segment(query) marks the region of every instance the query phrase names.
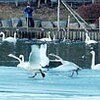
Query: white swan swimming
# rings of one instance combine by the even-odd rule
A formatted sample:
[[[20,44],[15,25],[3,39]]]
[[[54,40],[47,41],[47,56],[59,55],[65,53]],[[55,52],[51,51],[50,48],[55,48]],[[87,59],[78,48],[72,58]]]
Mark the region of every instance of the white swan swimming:
[[[5,38],[5,36],[4,32],[0,32],[0,35],[2,35],[2,41],[7,41],[7,42],[16,44],[17,39],[16,36],[17,33],[15,31],[14,36],[15,37],[9,37]]]
[[[91,69],[98,70],[100,70],[100,64],[95,64],[95,51],[91,51],[90,53],[92,54],[92,58]]]
[[[25,62],[24,60],[24,56],[22,55],[20,55],[20,58],[17,57],[12,54],[7,55],[16,59],[20,62],[17,66],[18,67],[23,68],[31,72],[33,72],[31,73],[35,75],[31,76],[34,78],[38,73],[41,73],[42,77],[45,77],[45,75],[43,71],[45,70],[42,68],[44,65],[44,63],[43,63],[40,61],[44,59],[41,59],[41,51],[38,45],[32,45],[31,48],[31,52],[29,56],[29,61]],[[49,63],[45,64],[46,65],[49,65],[47,64]],[[44,55],[43,58],[45,57]]]
[[[47,33],[48,37],[39,39],[41,41],[52,41],[50,34],[50,32]]]
[[[94,40],[90,40],[90,36],[89,38],[88,33],[86,33],[86,36],[85,43],[88,45],[97,43],[98,42]]]
[[[71,62],[63,60],[62,58],[57,55],[53,54],[48,54],[51,56],[53,56],[57,58],[61,61],[62,65],[57,66],[59,67],[54,68],[54,70],[61,71],[72,71],[71,78],[74,74],[75,71],[78,76],[78,71],[81,69],[83,68],[81,68],[77,65]]]

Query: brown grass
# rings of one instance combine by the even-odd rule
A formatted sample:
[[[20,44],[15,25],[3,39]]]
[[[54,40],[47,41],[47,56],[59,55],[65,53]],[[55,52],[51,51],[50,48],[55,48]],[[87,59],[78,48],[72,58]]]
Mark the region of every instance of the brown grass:
[[[0,17],[1,19],[5,19],[15,17],[19,17],[23,16],[23,9],[26,8],[21,6],[15,7],[15,5],[1,4],[0,5]],[[42,4],[40,8],[35,10],[33,14],[34,19],[49,20],[57,20],[57,7],[53,8],[47,7],[43,5]],[[68,11],[62,6],[61,5],[60,12],[60,19],[67,20],[68,15]]]

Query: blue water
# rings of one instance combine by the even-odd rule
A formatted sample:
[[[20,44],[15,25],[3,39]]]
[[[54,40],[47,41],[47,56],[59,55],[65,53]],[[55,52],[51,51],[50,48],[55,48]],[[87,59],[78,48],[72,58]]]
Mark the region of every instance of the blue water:
[[[84,69],[80,71],[78,76],[75,75],[73,78],[69,77],[70,73],[71,72],[66,72],[58,71],[60,72],[54,71],[49,71],[46,73],[46,77],[43,79],[40,74],[34,78],[29,78],[30,75],[31,77],[31,73],[19,68],[15,67],[9,67],[1,66],[0,69],[0,100],[37,100],[100,100],[100,71],[96,71],[89,69]]]

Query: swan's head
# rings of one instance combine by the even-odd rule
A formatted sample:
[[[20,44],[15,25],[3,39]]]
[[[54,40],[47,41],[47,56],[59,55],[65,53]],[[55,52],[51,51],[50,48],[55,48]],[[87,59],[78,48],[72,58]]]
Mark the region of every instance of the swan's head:
[[[12,57],[13,57],[13,54],[10,54],[7,56]]]
[[[55,58],[56,55],[52,53],[50,53],[49,56],[54,56]]]
[[[94,54],[95,52],[93,50],[89,53]]]
[[[42,29],[41,27],[41,31],[44,31],[43,27]]]
[[[24,56],[22,55],[18,55],[20,56],[18,57],[22,59]]]
[[[54,56],[54,54],[52,53],[48,54],[51,56]]]
[[[0,32],[0,35],[4,35],[4,32]]]
[[[23,63],[24,61],[24,55],[19,55],[19,59],[20,58]]]
[[[49,31],[46,33],[50,34],[50,31]]]

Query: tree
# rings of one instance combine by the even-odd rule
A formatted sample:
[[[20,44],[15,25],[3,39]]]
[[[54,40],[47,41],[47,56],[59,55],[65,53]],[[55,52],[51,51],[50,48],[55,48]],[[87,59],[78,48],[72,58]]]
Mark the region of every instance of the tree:
[[[83,5],[78,8],[78,10],[77,10],[81,17],[87,21],[87,22],[94,23],[100,16],[100,3],[96,4],[84,5]]]

